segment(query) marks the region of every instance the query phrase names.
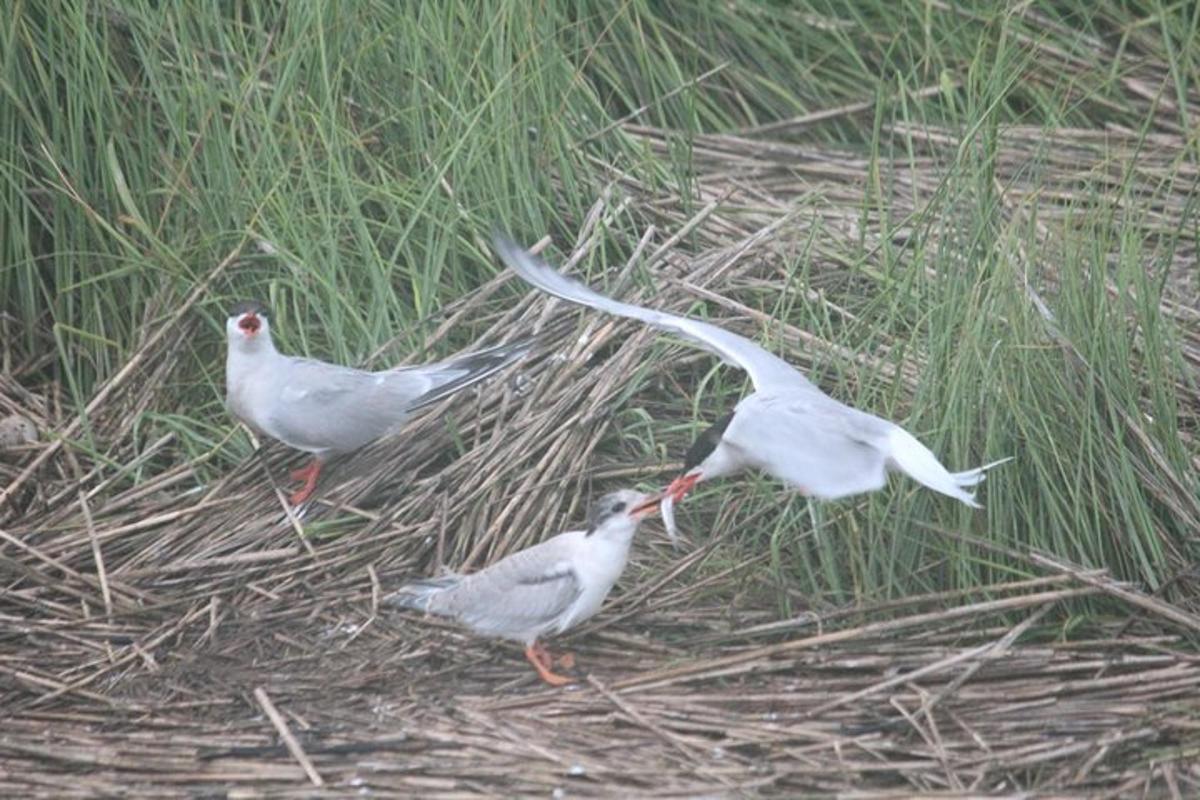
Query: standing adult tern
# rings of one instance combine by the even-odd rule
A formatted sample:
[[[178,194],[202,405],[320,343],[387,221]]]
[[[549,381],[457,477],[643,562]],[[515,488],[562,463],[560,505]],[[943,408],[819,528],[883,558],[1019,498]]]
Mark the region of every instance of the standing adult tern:
[[[561,633],[596,614],[626,565],[631,542],[641,517],[653,510],[661,498],[624,490],[605,495],[591,509],[587,530],[571,530],[509,556],[474,574],[455,574],[409,583],[387,599],[392,604],[458,620],[477,634],[517,641],[525,646],[525,655],[544,681],[557,687],[573,681],[553,671],[553,658],[537,640],[546,634]],[[558,660],[569,669],[575,661],[569,654]]]
[[[687,339],[747,372],[756,390],[699,436],[686,455],[684,471],[666,490],[662,514],[673,536],[672,504],[681,500],[697,483],[751,468],[763,470],[810,497],[828,500],[883,488],[889,468],[901,471],[927,487],[976,508],[980,507],[970,489],[984,480],[986,470],[1011,459],[1004,459],[964,472],[948,472],[931,451],[899,425],[855,409],[830,397],[789,364],[752,341],[708,323],[613,300],[563,275],[498,232],[494,234],[494,245],[505,263],[533,286],[564,300],[640,321]]]
[[[236,304],[227,319],[226,402],[231,413],[259,435],[265,434],[314,456],[309,465],[292,472],[292,477],[304,484],[289,497],[293,506],[304,502],[313,492],[325,459],[354,451],[394,430],[413,412],[488,377],[528,351],[528,343],[507,344],[435,363],[372,372],[279,353],[272,342],[267,307],[254,301]]]

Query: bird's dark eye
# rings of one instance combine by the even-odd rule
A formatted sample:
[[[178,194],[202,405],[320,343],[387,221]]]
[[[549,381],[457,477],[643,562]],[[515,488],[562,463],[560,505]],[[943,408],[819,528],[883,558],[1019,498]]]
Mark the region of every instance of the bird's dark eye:
[[[623,502],[617,502],[612,508],[613,513],[619,513],[623,512],[626,508],[626,504]]]

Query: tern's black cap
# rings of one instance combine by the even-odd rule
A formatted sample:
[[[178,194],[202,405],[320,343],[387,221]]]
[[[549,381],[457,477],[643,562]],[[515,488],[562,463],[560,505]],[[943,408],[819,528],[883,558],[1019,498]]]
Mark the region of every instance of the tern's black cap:
[[[733,418],[733,413],[729,413],[721,418],[701,434],[695,441],[685,456],[684,465],[685,473],[700,465],[716,448]]]
[[[260,302],[251,300],[239,302],[231,309],[230,316],[237,317],[247,313],[251,313],[261,317],[269,317],[270,313],[266,305]]]

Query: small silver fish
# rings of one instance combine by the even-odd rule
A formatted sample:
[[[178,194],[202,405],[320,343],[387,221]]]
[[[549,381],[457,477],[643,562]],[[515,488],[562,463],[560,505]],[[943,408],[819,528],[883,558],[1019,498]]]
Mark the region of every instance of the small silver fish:
[[[674,499],[669,493],[662,498],[660,505],[660,511],[665,528],[672,543],[677,546],[679,541],[678,532],[674,516]]]

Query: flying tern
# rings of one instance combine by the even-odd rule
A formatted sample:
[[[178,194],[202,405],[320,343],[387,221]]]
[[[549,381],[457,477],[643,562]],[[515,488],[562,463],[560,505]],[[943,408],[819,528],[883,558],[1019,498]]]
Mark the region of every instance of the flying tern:
[[[653,511],[661,498],[624,490],[603,496],[590,511],[587,530],[571,530],[513,554],[480,571],[465,575],[455,573],[410,583],[388,598],[389,604],[455,619],[480,635],[507,639],[524,644],[526,657],[544,681],[557,687],[573,681],[553,671],[554,660],[538,640],[545,635],[563,632],[596,614],[626,565],[631,542],[642,516]],[[568,654],[557,661],[569,669],[575,660]]]
[[[507,344],[439,362],[372,372],[279,353],[272,340],[267,307],[255,301],[236,304],[227,318],[226,403],[231,413],[259,435],[268,435],[296,449],[313,454],[308,466],[292,472],[292,477],[303,484],[289,497],[293,506],[305,502],[313,492],[323,464],[330,457],[354,451],[394,430],[415,410],[428,405],[488,377],[528,351],[528,343]]]
[[[698,437],[685,456],[684,472],[668,486],[662,503],[666,528],[674,537],[673,506],[699,483],[756,467],[811,498],[830,500],[883,488],[889,469],[903,472],[923,485],[974,508],[980,508],[971,489],[983,481],[987,470],[1011,459],[1006,458],[963,472],[949,472],[931,451],[900,426],[830,398],[790,364],[750,340],[712,324],[611,299],[563,275],[498,232],[493,237],[497,251],[506,264],[530,284],[558,298],[620,316],[635,319],[688,340],[719,356],[723,361],[747,372],[755,390]]]

